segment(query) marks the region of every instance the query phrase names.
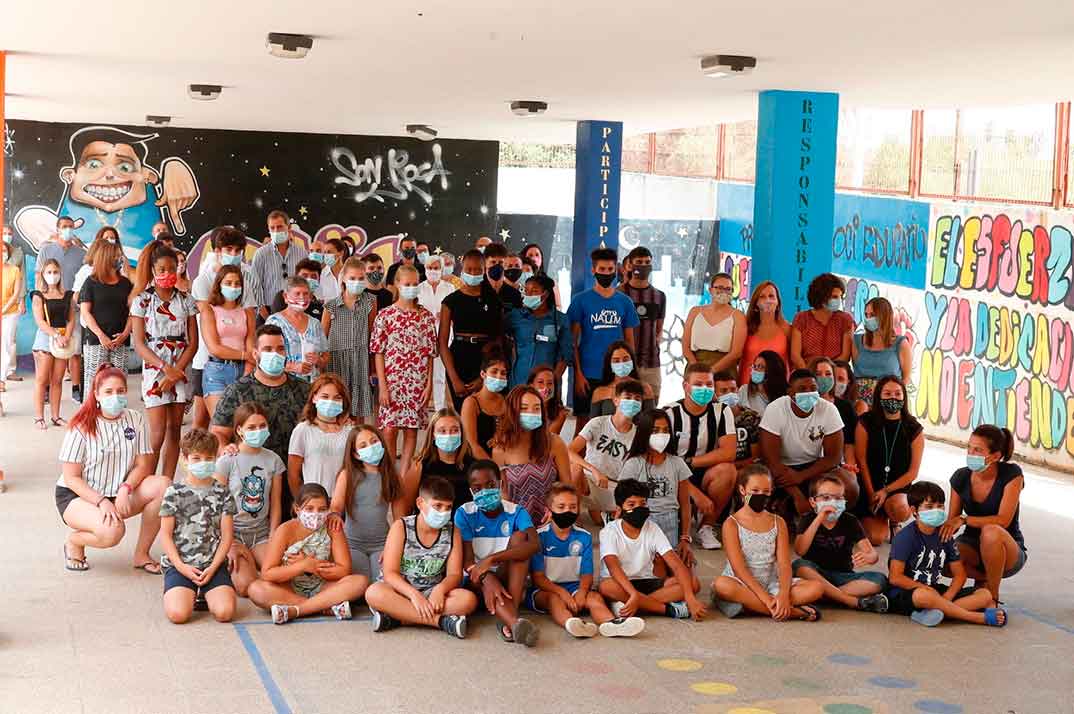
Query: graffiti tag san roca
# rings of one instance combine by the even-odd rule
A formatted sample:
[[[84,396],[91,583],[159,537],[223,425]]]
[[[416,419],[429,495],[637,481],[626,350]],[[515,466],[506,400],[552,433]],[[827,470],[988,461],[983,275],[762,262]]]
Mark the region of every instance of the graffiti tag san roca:
[[[341,175],[334,177],[334,184],[344,184],[359,188],[368,185],[368,190],[359,190],[354,197],[355,201],[361,203],[371,198],[383,203],[386,198],[402,201],[407,199],[412,191],[429,204],[433,203],[432,193],[417,185],[422,183],[428,186],[439,177],[441,190],[448,190],[447,176],[451,175],[443,165],[441,145],[432,144],[432,160],[417,165],[410,162],[409,151],[389,149],[386,160],[380,155],[359,162],[353,152],[345,147],[336,147],[329,154],[333,165]],[[387,185],[383,185],[385,162],[387,166]]]

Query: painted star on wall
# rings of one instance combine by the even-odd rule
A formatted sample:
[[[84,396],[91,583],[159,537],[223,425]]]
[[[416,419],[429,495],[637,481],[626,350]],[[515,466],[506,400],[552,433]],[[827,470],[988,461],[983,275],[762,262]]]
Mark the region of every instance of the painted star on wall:
[[[259,170],[262,177],[268,177],[270,173],[270,169],[266,166],[263,165]]]
[[[689,233],[688,229],[684,227],[680,227],[676,232],[679,237],[681,238],[685,238]]]
[[[507,242],[510,237],[510,230],[505,228],[500,231],[499,234],[503,242]]]
[[[304,218],[308,213],[308,208],[305,206],[300,206],[299,211],[299,212]]]

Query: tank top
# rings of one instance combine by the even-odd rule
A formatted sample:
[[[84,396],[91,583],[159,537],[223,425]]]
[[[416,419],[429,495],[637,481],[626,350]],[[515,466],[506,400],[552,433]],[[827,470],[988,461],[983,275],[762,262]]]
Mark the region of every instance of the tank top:
[[[410,585],[419,590],[426,591],[444,580],[446,573],[446,566],[452,549],[453,537],[453,526],[449,524],[438,531],[436,540],[427,547],[421,542],[417,529],[417,515],[410,515],[401,519],[404,525],[405,540],[400,567],[400,572]]]
[[[749,384],[753,364],[758,355],[764,351],[773,351],[781,357],[786,365],[790,364],[788,357],[789,344],[787,334],[780,330],[776,335],[767,339],[762,338],[755,334],[747,334],[739,367],[739,385]]]
[[[55,329],[63,328],[66,326],[70,308],[71,299],[74,295],[73,291],[66,291],[62,298],[46,298],[42,292],[36,290],[31,292],[31,297],[39,297],[43,303],[45,312],[47,316],[47,322]]]
[[[243,308],[227,309],[220,306],[212,306],[218,337],[222,345],[241,352],[244,348],[247,331],[247,325],[245,312]]]
[[[389,527],[388,520],[389,505],[381,500],[381,477],[379,473],[363,472],[363,477],[356,487],[347,517],[344,530],[350,547],[367,553],[383,549]]]
[[[691,350],[702,350],[725,353],[729,352],[731,348],[734,322],[733,312],[729,313],[724,319],[714,325],[710,324],[705,317],[703,312],[699,311],[692,325]]]
[[[741,525],[734,516],[730,516],[736,525],[744,559],[751,574],[761,585],[767,588],[770,583],[779,581],[776,560],[776,553],[778,530],[778,521],[774,522],[772,528],[765,532],[755,532]],[[736,576],[729,560],[723,572],[723,576]]]
[[[479,411],[476,419],[478,440],[479,444],[487,450],[491,455],[491,448],[490,443],[495,434],[497,421],[498,417],[485,412],[479,400],[476,399]]]
[[[894,343],[890,347],[881,349],[874,349],[866,347],[863,333],[855,333],[853,339],[857,353],[853,365],[855,376],[860,377],[879,378],[890,375],[901,376],[902,372],[898,353],[905,336],[896,336]]]
[[[443,477],[453,485],[455,493],[453,504],[453,509],[457,509],[473,499],[466,477],[467,469],[474,459],[467,455],[461,464],[443,462],[438,458],[434,458],[422,465],[422,481],[435,476]]]
[[[516,503],[526,509],[535,524],[543,523],[548,510],[546,499],[549,490],[559,476],[550,454],[540,461],[533,463],[506,465],[503,470],[504,477],[507,488],[507,500]]]

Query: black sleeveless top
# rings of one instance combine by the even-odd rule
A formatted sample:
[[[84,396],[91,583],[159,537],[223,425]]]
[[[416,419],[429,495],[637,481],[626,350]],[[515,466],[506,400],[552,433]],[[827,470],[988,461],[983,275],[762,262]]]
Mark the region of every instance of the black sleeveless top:
[[[66,291],[62,298],[46,298],[42,292],[36,290],[31,292],[31,299],[35,296],[42,300],[44,309],[47,316],[47,321],[54,329],[58,329],[66,327],[73,291]]]
[[[466,475],[468,467],[474,460],[471,456],[467,455],[460,464],[456,463],[446,463],[437,458],[423,464],[422,469],[422,481],[430,477],[437,476],[443,477],[453,485],[455,492],[453,506],[456,510],[469,501],[473,500],[468,484]]]

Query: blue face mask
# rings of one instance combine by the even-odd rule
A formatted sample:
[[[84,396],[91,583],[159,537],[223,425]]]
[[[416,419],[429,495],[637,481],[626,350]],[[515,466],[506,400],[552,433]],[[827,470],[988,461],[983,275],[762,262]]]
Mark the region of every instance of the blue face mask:
[[[383,458],[385,451],[383,444],[378,441],[365,447],[357,449],[357,455],[360,460],[366,463],[374,466],[379,464]]]
[[[829,506],[834,508],[835,512],[829,515],[826,520],[829,522],[836,522],[846,510],[846,503],[845,499],[834,499],[836,500],[818,501],[815,507],[815,511],[818,513],[824,508]]]
[[[484,380],[484,384],[487,389],[492,392],[497,393],[505,389],[508,383],[506,379],[501,379],[491,376],[486,376]]]
[[[422,265],[426,264],[429,258],[429,253],[424,251],[417,253],[417,258],[418,262]]]
[[[624,361],[626,362],[611,363],[611,369],[614,375],[621,378],[629,376],[632,372],[634,368],[634,363],[630,360]]]
[[[416,285],[412,286],[400,286],[399,289],[400,295],[403,299],[410,300],[414,300],[418,298],[420,291],[419,286]]]
[[[243,434],[243,439],[246,444],[255,448],[261,448],[265,442],[266,442],[270,432],[266,427],[261,429],[251,430],[246,430]]]
[[[730,392],[724,394],[717,398],[717,401],[725,406],[732,407],[737,406],[740,402],[740,396],[735,392]]]
[[[982,471],[987,467],[986,458],[985,456],[974,454],[967,454],[966,459],[966,464],[969,469],[974,472],[978,472]]]
[[[756,385],[761,385],[764,381],[766,376],[766,372],[755,369],[751,369],[751,382]]]
[[[488,513],[500,509],[502,501],[500,489],[496,488],[478,490],[473,496],[475,505],[482,511]]]
[[[240,254],[220,254],[219,259],[219,264],[222,266],[236,266],[241,264],[243,260],[243,256]]]
[[[353,279],[351,280],[346,280],[345,282],[348,293],[355,295],[362,293],[366,288],[366,280]]]
[[[819,394],[826,394],[834,388],[835,382],[834,377],[825,376],[821,376],[816,379]]]
[[[533,272],[524,271],[521,276],[519,282],[520,285],[524,286],[526,282],[534,276]]]
[[[641,412],[642,402],[637,400],[626,398],[620,400],[619,408],[622,414],[628,418],[632,418]]]
[[[279,245],[285,243],[289,240],[289,231],[274,231],[270,232],[270,236],[274,244]]]
[[[328,399],[319,399],[315,401],[315,405],[318,416],[325,419],[333,419],[339,416],[343,411],[343,407],[342,402]]]
[[[480,286],[484,279],[484,275],[474,275],[464,272],[461,276],[462,281],[468,286],[473,287]]]
[[[714,390],[712,387],[692,386],[690,389],[690,399],[700,406],[706,406],[712,401],[714,394]]]
[[[529,413],[523,413],[519,415],[519,421],[524,430],[530,431],[538,429],[542,425],[543,421],[542,415],[539,413],[535,414]]]
[[[328,254],[324,254],[323,264],[327,267],[333,267],[337,261],[337,257],[333,254]]]
[[[128,400],[126,395],[112,394],[114,395],[107,395],[99,399],[101,410],[106,416],[115,417],[122,413],[128,407]]]
[[[311,260],[320,263],[324,263],[324,254],[319,252],[311,252],[307,257]]]
[[[879,320],[874,316],[869,316],[864,319],[864,325],[865,329],[871,332],[878,330],[879,326]]]
[[[538,295],[523,295],[522,300],[524,307],[534,310],[538,308],[542,302],[542,297]]]
[[[946,511],[941,508],[934,509],[920,510],[918,514],[919,518],[926,526],[934,527],[940,527],[946,522],[947,518]]]
[[[461,434],[436,434],[434,438],[436,446],[441,450],[447,452],[452,453],[456,451],[460,448],[462,441]]]
[[[797,406],[803,411],[808,413],[812,412],[816,405],[820,401],[820,396],[818,392],[799,392],[794,396],[794,400]]]
[[[827,301],[826,306],[828,310],[834,312],[841,311],[843,307],[843,302],[842,298],[831,298]]]
[[[452,276],[454,272],[454,263],[450,264],[443,264],[442,270],[443,276]]]
[[[436,530],[439,530],[445,527],[452,519],[452,515],[450,511],[441,511],[431,507],[425,511],[422,511],[422,515],[428,526]]]
[[[213,459],[209,461],[187,462],[187,470],[190,475],[199,479],[206,479],[211,477],[215,471],[216,463]]]
[[[229,301],[234,301],[239,299],[242,294],[242,287],[225,286],[221,285],[221,293],[224,298]]]
[[[309,286],[311,293],[315,293],[318,289],[320,282],[317,278],[307,278],[306,281]]]
[[[258,363],[259,368],[268,375],[273,377],[281,375],[284,371],[286,360],[285,356],[274,352],[261,352]]]

